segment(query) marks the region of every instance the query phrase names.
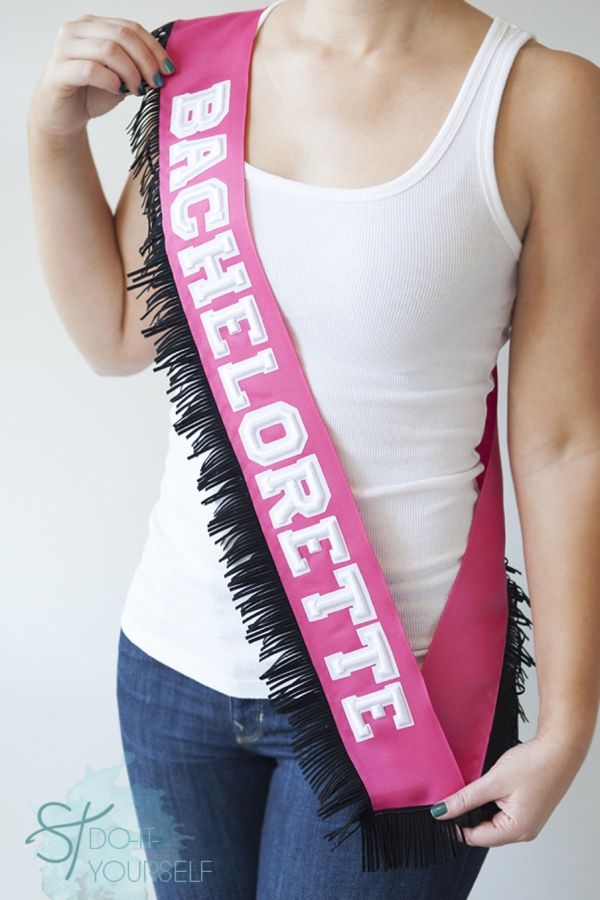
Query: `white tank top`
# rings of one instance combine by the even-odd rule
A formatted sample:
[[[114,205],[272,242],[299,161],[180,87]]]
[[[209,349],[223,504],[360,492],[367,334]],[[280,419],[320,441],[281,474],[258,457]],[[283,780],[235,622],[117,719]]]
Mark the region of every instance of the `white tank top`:
[[[292,181],[245,164],[248,212],[257,250],[286,322],[316,402],[334,444],[417,661],[422,664],[465,551],[482,463],[475,449],[482,437],[492,369],[509,334],[521,244],[500,198],[493,162],[493,139],[501,95],[517,50],[533,35],[497,16],[492,22],[443,125],[423,156],[399,177],[368,188],[331,188]],[[127,636],[151,656],[191,678],[234,697],[268,697],[267,685],[258,678],[274,660],[258,661],[260,643],[249,644],[244,637],[245,628],[226,584],[220,549],[206,530],[215,505],[202,503],[196,483],[203,457],[189,461],[190,443],[171,427],[168,452],[158,498],[150,515],[147,539],[125,601],[120,624]],[[263,10],[258,27],[275,4]],[[172,425],[175,406],[168,405]]]

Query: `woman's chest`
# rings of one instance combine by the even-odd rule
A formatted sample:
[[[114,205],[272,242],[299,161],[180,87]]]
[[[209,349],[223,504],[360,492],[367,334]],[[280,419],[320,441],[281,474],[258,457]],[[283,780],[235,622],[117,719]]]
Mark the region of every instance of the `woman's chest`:
[[[516,263],[490,219],[484,204],[452,204],[425,180],[413,189],[375,201],[341,202],[275,189],[250,176],[246,183],[248,214],[257,251],[297,350],[305,364],[325,371],[327,358],[344,361],[353,369],[386,369],[393,374],[419,369],[432,371],[449,358],[464,358],[471,353],[494,357],[509,319],[516,287]]]
[[[245,134],[245,160],[257,168],[293,181],[333,188],[360,188],[385,183],[415,169],[439,142],[440,133],[457,111],[455,104],[465,77],[460,67],[435,65],[424,59],[397,72],[362,65],[354,72],[329,66],[316,70],[288,57],[283,63],[267,51],[254,52],[251,63]],[[494,144],[494,161],[499,193],[516,234],[522,239],[531,213],[529,187],[515,148],[524,125],[515,98],[516,73],[510,72],[498,113]]]

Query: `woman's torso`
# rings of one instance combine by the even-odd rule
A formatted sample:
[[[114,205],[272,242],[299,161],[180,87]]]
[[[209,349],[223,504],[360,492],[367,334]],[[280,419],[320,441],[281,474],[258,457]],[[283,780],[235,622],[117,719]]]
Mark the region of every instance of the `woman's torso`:
[[[340,124],[341,108],[321,105],[324,96],[290,90],[289,120],[279,139],[270,118],[287,94],[265,40],[264,54],[254,56],[247,133],[247,208],[257,248],[318,405],[336,447],[369,536],[418,661],[422,662],[464,553],[476,497],[475,480],[482,467],[475,449],[483,431],[486,397],[498,351],[508,338],[521,238],[498,194],[498,156],[494,172],[491,160],[497,109],[509,71],[528,34],[503,20],[486,17],[487,25],[445,108],[430,118],[424,114],[430,90],[422,97],[422,124],[404,118],[405,129],[415,135],[408,150],[395,117],[402,119],[400,97],[380,100],[375,118],[395,120],[380,140],[373,120],[365,126],[360,103],[356,104],[357,140],[339,144],[332,139],[352,123]],[[226,585],[219,551],[206,529],[213,511],[202,503],[195,484],[201,460],[187,461],[188,444],[172,430],[159,497],[151,513],[147,540],[127,596],[121,624],[128,637],[159,660],[212,687],[237,696],[267,696],[257,644],[249,645]],[[356,95],[356,84],[348,81],[347,93]]]

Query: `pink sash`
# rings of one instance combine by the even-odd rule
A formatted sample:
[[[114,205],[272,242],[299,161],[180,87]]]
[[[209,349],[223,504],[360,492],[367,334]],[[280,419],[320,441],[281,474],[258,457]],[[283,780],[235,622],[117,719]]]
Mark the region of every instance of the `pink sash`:
[[[170,22],[154,31],[178,66],[161,89],[146,94],[131,126],[135,173],[143,172],[141,188],[149,223],[144,267],[133,273],[135,287],[153,288],[146,313],[156,312],[146,335],[160,334],[155,369],[168,367],[172,396],[180,416],[174,427],[194,438],[192,457],[209,448],[197,487],[216,489],[209,501],[220,501],[209,529],[224,543],[228,585],[247,626],[247,640],[263,640],[261,658],[278,657],[265,675],[271,697],[297,730],[296,751],[305,775],[320,798],[322,817],[346,809],[348,819],[329,836],[347,836],[351,825],[362,825],[364,870],[401,865],[428,865],[459,854],[463,845],[451,823],[437,822],[428,806],[480,776],[518,738],[516,721],[522,665],[534,663],[524,649],[521,625],[530,621],[517,610],[516,600],[527,599],[507,575],[504,521],[502,476],[497,431],[497,375],[495,366],[484,431],[478,449],[484,468],[477,479],[478,494],[466,550],[422,669],[417,664],[328,432],[321,417],[255,247],[245,205],[244,144],[250,60],[260,9]]]

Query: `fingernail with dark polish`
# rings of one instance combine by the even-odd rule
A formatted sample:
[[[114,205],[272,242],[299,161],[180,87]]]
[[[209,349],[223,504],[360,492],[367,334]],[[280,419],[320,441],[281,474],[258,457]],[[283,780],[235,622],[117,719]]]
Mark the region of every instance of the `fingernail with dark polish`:
[[[137,91],[138,95],[144,95],[146,92],[146,87],[142,81],[139,86]]]
[[[447,811],[447,806],[445,802],[442,802],[437,804],[430,806],[430,811],[433,816],[436,817],[444,815]]]
[[[155,83],[158,87],[162,87],[164,83],[163,79],[160,73],[161,72],[156,72],[153,76],[154,81]]]
[[[164,61],[164,64],[165,68],[169,74],[173,73],[175,71],[175,67],[171,59],[167,57]]]
[[[121,81],[119,89],[120,93],[128,93],[129,89],[126,84],[122,81]]]

